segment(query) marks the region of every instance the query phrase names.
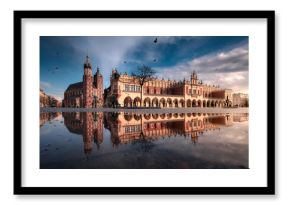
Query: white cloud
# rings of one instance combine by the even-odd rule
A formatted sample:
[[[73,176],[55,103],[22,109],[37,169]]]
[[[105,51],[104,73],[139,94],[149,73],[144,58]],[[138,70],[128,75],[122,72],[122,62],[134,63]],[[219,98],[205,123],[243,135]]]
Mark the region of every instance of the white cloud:
[[[62,101],[63,98],[59,96],[54,96],[58,101]]]
[[[52,84],[48,82],[41,81],[40,84],[40,88],[44,90],[45,89],[53,87],[52,86]]]

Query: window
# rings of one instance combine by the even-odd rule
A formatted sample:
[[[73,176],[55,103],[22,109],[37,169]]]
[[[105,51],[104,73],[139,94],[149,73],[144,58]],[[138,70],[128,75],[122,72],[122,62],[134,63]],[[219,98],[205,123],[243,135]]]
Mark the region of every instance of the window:
[[[125,91],[129,91],[129,85],[125,85]]]
[[[129,133],[130,131],[130,127],[125,127],[125,133]]]
[[[130,92],[140,92],[141,91],[141,87],[136,85],[125,85],[125,91]],[[146,90],[143,92],[146,93]]]
[[[125,133],[127,133],[140,132],[141,130],[141,125],[135,125],[131,126],[126,126],[125,129]]]

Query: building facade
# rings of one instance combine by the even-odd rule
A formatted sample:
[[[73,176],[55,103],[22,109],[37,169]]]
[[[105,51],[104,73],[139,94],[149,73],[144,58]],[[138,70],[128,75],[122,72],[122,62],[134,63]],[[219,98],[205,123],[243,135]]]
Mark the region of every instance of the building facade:
[[[232,90],[219,88],[219,86],[207,85],[203,84],[198,78],[196,73],[194,72],[190,75],[190,79],[185,79],[182,81],[178,81],[159,79],[155,79],[146,83],[141,87],[138,83],[138,78],[125,74],[119,74],[115,68],[112,72],[110,79],[110,87],[105,92],[105,106],[110,107],[118,106],[125,107],[176,107],[174,108],[183,107],[232,107]]]
[[[238,107],[248,107],[249,105],[249,101],[248,94],[238,93],[234,93],[233,96],[233,106]]]
[[[89,108],[103,106],[103,77],[100,72],[99,68],[97,68],[97,71],[93,77],[92,68],[92,67],[88,56],[87,56],[84,64],[84,68],[83,81],[72,84],[69,85],[64,94],[63,105],[65,107],[82,107]]]
[[[40,91],[40,107],[60,107],[62,106],[62,102],[58,100],[54,97],[46,94],[41,88]]]

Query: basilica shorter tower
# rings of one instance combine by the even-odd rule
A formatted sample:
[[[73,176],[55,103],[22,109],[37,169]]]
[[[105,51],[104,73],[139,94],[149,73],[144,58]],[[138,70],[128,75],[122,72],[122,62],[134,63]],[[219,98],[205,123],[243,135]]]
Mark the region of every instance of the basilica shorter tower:
[[[73,84],[70,84],[66,90],[65,89],[63,104],[64,107],[82,107],[87,108],[98,107],[103,106],[103,77],[98,67],[94,77],[93,75],[92,66],[90,62],[89,56],[86,56],[86,57],[83,68],[83,78],[82,82],[78,82]]]

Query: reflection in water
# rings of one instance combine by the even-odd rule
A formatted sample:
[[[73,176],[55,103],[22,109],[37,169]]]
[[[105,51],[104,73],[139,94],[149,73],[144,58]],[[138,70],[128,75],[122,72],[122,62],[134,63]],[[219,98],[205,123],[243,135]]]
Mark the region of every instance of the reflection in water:
[[[221,126],[230,126],[233,120],[231,115],[221,115],[219,116],[207,114],[193,114],[189,113],[185,115],[186,114],[170,114],[145,114],[145,115],[125,113],[117,116],[117,117],[108,112],[105,116],[105,127],[109,129],[111,132],[112,141],[114,145],[118,145],[120,143],[127,143],[133,140],[146,139],[154,139],[175,136],[181,136],[190,137],[193,142],[197,142],[199,136],[205,131],[219,128]]]
[[[62,114],[58,112],[59,113],[41,113],[40,116],[40,127],[42,127],[45,123],[54,119],[60,116]]]
[[[62,113],[66,129],[72,134],[65,133],[56,139],[55,134],[65,132],[62,122],[60,113],[41,113],[40,119],[41,133],[41,149],[41,168],[248,168],[248,114],[241,114],[237,115],[227,114],[181,113],[153,114],[123,113],[109,113],[74,112],[70,113]],[[56,153],[52,154],[43,151],[44,147],[52,140],[57,141],[54,143],[66,150],[55,159]],[[77,143],[75,138],[69,139],[75,143],[70,147],[59,141],[67,136],[72,136],[70,134],[82,135],[82,143]],[[82,152],[90,162],[76,161],[75,159],[81,156],[78,150],[73,150],[78,148],[82,144]],[[54,119],[53,126],[47,125],[49,127],[42,127],[47,121],[50,122]],[[223,157],[217,160],[212,159],[217,156]],[[57,161],[56,159],[65,160],[63,161]],[[192,145],[199,144],[193,148]],[[200,138],[204,139],[199,143]]]
[[[84,151],[85,154],[90,154],[92,150],[92,145],[93,141],[95,142],[98,148],[100,148],[100,145],[103,141],[103,113],[77,112],[73,112],[75,113],[63,113],[65,127],[66,126],[70,132],[83,135]]]

